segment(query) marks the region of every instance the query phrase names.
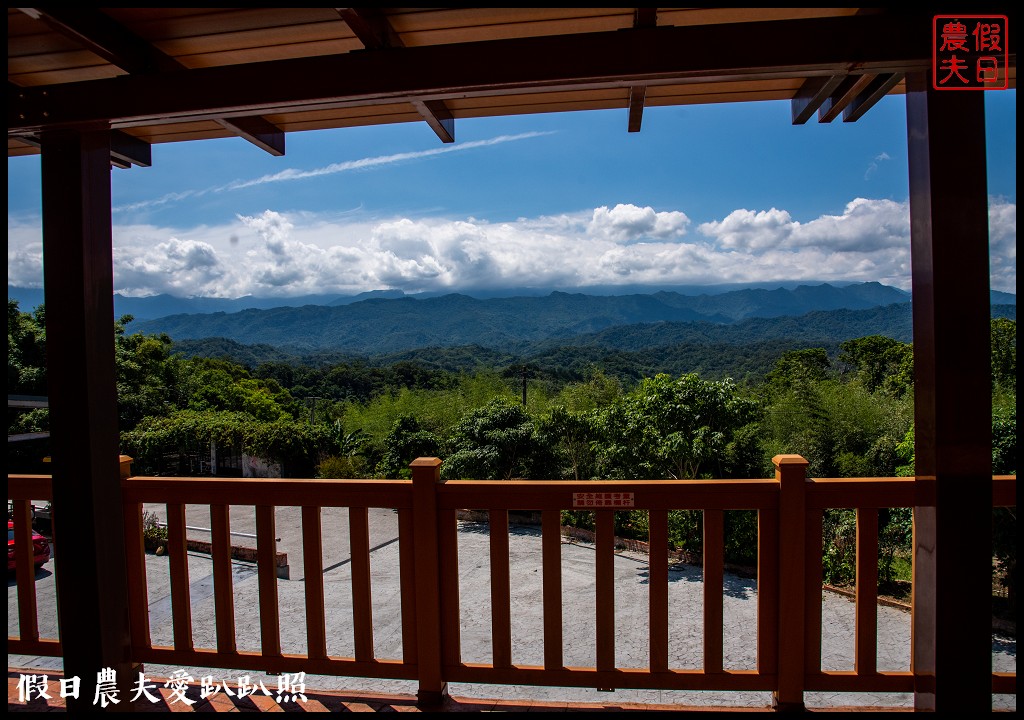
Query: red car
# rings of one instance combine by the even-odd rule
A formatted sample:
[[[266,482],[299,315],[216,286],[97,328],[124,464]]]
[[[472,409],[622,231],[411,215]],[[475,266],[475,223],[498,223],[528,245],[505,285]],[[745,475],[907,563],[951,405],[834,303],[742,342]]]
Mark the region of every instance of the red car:
[[[50,545],[48,539],[34,531],[32,533],[32,539],[34,554],[33,562],[37,569],[50,560]],[[13,521],[8,521],[8,571],[14,570],[16,566],[15,551],[15,540],[14,525]]]

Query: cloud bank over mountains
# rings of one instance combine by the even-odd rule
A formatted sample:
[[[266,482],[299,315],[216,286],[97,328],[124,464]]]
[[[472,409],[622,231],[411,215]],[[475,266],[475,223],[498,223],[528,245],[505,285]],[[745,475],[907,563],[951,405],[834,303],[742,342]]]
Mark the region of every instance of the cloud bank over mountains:
[[[496,222],[481,219],[367,218],[363,212],[339,215],[281,212],[270,209],[256,216],[238,216],[223,225],[173,228],[144,225],[117,225],[114,229],[114,290],[133,296],[160,294],[215,297],[286,296],[320,293],[346,294],[393,287],[410,292],[512,287],[569,287],[594,285],[705,284],[811,280],[830,281],[874,281],[910,289],[909,203],[882,199],[854,198],[839,215],[823,215],[802,223],[783,209],[737,209],[720,219],[695,225],[683,210],[657,210],[625,203],[585,211]],[[990,198],[992,288],[1016,293],[1016,205],[1002,198]],[[8,285],[37,288],[42,282],[41,242],[38,219],[22,222],[8,215]]]

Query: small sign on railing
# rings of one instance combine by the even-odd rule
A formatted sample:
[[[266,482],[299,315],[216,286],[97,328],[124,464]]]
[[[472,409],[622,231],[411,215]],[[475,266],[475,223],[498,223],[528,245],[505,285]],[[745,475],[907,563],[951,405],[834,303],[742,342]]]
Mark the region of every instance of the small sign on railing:
[[[590,508],[594,507],[615,508],[634,508],[634,493],[630,492],[578,492],[573,494],[573,508]]]

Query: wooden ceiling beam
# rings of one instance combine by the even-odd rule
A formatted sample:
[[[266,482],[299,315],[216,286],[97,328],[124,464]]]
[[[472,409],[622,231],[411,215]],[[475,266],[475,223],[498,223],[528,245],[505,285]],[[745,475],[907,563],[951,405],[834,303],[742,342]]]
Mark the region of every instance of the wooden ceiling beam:
[[[652,28],[657,26],[657,8],[644,7],[642,8],[634,8],[634,19],[633,28]]]
[[[188,69],[178,61],[97,9],[66,6],[42,8],[18,8],[25,14],[44,23],[59,34],[76,42],[110,63],[133,75],[149,75],[187,71]],[[234,133],[272,154],[279,156],[284,154],[284,133],[270,122],[258,116],[219,120],[220,124]]]
[[[406,47],[400,35],[396,32],[385,14],[378,8],[335,8],[367,50],[381,50]],[[455,139],[455,121],[450,109],[443,100],[434,99],[430,100],[412,99],[412,104],[443,143],[453,143]]]
[[[875,74],[865,74],[861,75],[848,75],[838,86],[822,103],[818,111],[818,123],[828,123],[835,119],[851,102],[865,90],[875,78]]]
[[[198,69],[152,76],[131,76],[8,90],[8,136],[33,133],[50,126],[104,122],[122,128],[148,124],[236,117],[246,115],[466,97],[582,89],[616,88],[689,82],[793,78],[845,74],[853,68],[872,74],[925,70],[931,66],[930,35],[910,31],[902,16],[863,16],[645,29],[404,48],[399,52],[359,52]],[[765,47],[766,35],[774,41]]]
[[[227,129],[274,156],[283,156],[285,152],[285,133],[275,125],[260,116],[239,117],[228,119],[223,118],[217,119],[218,123]]]
[[[112,166],[128,170],[132,164],[147,167],[151,166],[152,162],[150,144],[125,132],[113,129],[110,133],[110,162]],[[42,145],[40,138],[34,135],[24,135],[17,138],[20,142],[41,149]]]
[[[112,130],[110,134],[111,156],[111,163],[119,167],[126,168],[133,164],[144,167],[150,167],[152,163],[151,145],[145,141],[119,130]]]
[[[805,124],[819,109],[822,104],[836,89],[846,76],[839,74],[826,77],[813,77],[806,80],[791,101],[792,117],[792,125]]]
[[[629,133],[639,132],[641,128],[647,85],[635,85],[630,87],[629,100],[628,129]]]
[[[94,8],[71,6],[51,7],[44,8],[18,8],[25,14],[44,23],[57,33],[77,43],[112,64],[132,74],[150,74],[184,69],[182,65],[144,39],[132,33],[107,15]]]
[[[372,50],[380,49],[405,47],[404,43],[399,35],[394,29],[387,17],[379,8],[371,7],[367,8],[334,8],[365,47]]]
[[[641,128],[647,88],[646,84],[637,84],[631,86],[629,91],[627,131],[631,133],[639,132]],[[655,28],[657,24],[657,8],[634,8],[633,28]]]
[[[864,90],[851,101],[843,111],[843,122],[855,122],[861,117],[882,98],[904,79],[905,73],[879,74]]]
[[[443,143],[454,143],[455,122],[454,118],[444,102],[440,100],[413,100],[412,104],[438,136]]]

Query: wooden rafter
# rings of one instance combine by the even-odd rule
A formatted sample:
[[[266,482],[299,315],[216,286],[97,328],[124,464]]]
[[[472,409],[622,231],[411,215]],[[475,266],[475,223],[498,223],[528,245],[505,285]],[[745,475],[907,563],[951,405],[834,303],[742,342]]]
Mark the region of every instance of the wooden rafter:
[[[385,14],[378,8],[334,8],[368,50],[379,50],[406,47],[400,35],[396,32]],[[412,104],[443,143],[454,143],[454,117],[443,100],[433,99],[412,99]]]
[[[846,76],[839,74],[825,77],[813,77],[806,80],[797,92],[791,102],[792,112],[792,121],[794,125],[806,123],[819,109],[822,104],[836,89]]]
[[[66,6],[41,8],[18,8],[25,14],[44,23],[60,34],[76,42],[110,63],[133,75],[148,75],[184,71],[188,69],[176,60],[97,9]],[[268,121],[258,116],[217,120],[222,126],[274,155],[284,155],[284,133]],[[112,157],[112,165],[126,167],[124,158]],[[252,132],[253,127],[259,128],[258,132]]]
[[[641,126],[647,85],[635,85],[630,87],[629,101],[628,132],[640,132]]]
[[[368,49],[400,48],[405,46],[399,35],[394,29],[384,13],[378,8],[334,8],[339,14],[363,45]]]
[[[641,128],[645,100],[647,88],[646,84],[638,84],[630,86],[628,105],[628,118],[627,129],[629,133],[639,132]],[[634,8],[633,28],[653,28],[657,26],[657,8]]]
[[[876,76],[872,74],[846,76],[833,92],[822,103],[818,112],[818,119],[820,123],[828,123],[833,120],[869,86]]]
[[[879,74],[859,95],[857,95],[847,106],[843,112],[843,122],[854,122],[861,117],[883,97],[902,81],[905,76],[904,73]]]

